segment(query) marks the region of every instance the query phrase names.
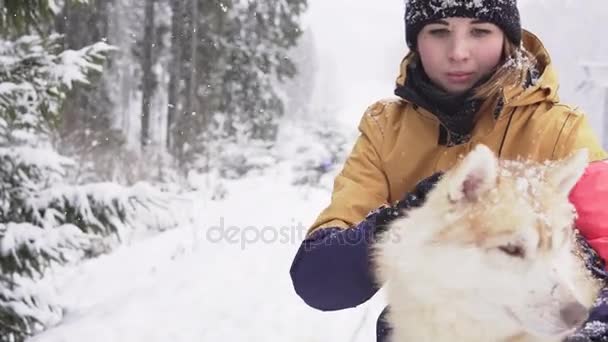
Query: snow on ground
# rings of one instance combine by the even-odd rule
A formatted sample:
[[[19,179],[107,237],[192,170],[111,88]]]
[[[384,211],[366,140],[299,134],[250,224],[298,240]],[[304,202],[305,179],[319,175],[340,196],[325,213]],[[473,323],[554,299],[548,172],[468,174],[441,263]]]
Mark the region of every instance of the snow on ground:
[[[246,341],[375,341],[375,321],[382,308],[381,294],[358,308],[334,312],[321,312],[308,307],[294,292],[289,275],[289,267],[307,226],[330,199],[327,190],[294,187],[290,185],[289,163],[283,163],[264,175],[227,183],[228,197],[225,201],[207,201],[202,193],[192,193],[193,202],[183,210],[196,213],[193,223],[130,243],[109,255],[88,261],[77,267],[62,270],[55,276],[61,302],[66,304],[67,310],[63,323],[31,339],[36,342],[65,342]],[[231,226],[237,233],[220,239],[221,222],[225,231]]]

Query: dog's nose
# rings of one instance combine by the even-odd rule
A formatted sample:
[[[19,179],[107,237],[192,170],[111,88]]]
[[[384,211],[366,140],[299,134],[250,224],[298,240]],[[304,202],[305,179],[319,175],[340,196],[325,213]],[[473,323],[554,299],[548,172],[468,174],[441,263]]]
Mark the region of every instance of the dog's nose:
[[[563,322],[570,328],[579,326],[581,324],[587,319],[588,315],[588,309],[581,304],[577,302],[571,302],[562,307],[560,311],[560,315]]]

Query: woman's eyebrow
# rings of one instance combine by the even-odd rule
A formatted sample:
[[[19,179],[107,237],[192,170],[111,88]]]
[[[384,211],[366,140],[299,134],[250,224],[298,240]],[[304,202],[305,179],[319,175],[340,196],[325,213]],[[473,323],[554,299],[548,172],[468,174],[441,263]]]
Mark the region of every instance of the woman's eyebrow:
[[[439,24],[447,26],[449,26],[449,23],[447,21],[443,20],[439,19],[441,20],[436,20],[429,23],[430,24]]]

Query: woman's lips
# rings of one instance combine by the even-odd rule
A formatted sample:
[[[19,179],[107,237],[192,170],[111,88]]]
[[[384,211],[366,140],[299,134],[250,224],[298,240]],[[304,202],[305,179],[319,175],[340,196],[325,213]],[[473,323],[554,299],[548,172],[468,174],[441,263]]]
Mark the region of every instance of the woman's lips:
[[[447,73],[446,75],[448,79],[451,83],[468,83],[472,78],[474,74],[473,73],[459,72],[456,72],[452,73]]]

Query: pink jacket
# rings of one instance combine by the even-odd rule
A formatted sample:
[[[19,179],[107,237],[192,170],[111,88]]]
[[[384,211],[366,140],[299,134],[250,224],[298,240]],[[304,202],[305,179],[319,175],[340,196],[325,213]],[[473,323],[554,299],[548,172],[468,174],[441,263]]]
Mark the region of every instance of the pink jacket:
[[[578,215],[576,222],[576,226],[579,230],[581,234],[604,260],[608,260],[608,160],[592,162],[587,168],[584,174],[570,193],[570,200],[576,208]]]

